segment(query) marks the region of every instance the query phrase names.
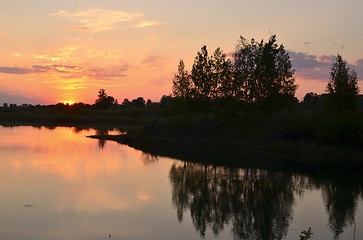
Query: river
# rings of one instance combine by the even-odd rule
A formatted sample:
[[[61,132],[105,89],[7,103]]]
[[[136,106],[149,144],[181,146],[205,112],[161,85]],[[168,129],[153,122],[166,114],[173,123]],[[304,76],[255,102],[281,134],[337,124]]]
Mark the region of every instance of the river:
[[[59,239],[65,240],[70,239],[201,239],[299,239],[300,232],[311,227],[313,234],[311,239],[363,239],[363,187],[361,179],[331,176],[312,176],[288,172],[279,172],[262,169],[231,168],[226,166],[210,166],[147,154],[116,142],[95,140],[86,136],[96,134],[95,128],[55,127],[51,128],[26,126],[10,127],[0,126],[0,239],[34,239],[38,240]]]

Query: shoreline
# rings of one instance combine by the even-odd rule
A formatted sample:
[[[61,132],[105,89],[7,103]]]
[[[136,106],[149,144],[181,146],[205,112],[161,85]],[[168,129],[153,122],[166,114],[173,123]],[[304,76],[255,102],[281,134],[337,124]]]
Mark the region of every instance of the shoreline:
[[[134,136],[127,133],[122,135],[98,135],[88,136],[90,138],[113,141],[136,149],[155,156],[160,156],[178,159],[182,161],[193,162],[209,165],[251,168],[271,169],[284,171],[289,170],[303,173],[328,174],[342,174],[349,173],[360,174],[363,164],[362,151],[357,149],[354,151],[350,148],[322,145],[306,142],[293,142],[289,141],[279,142],[250,142],[242,141],[232,144],[228,142],[223,142],[207,139],[182,139],[154,136]]]

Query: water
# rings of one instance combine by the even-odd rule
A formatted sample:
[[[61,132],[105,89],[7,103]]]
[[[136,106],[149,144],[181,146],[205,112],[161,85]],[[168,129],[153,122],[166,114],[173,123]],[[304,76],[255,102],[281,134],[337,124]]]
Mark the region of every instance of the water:
[[[120,144],[95,140],[85,136],[95,134],[96,130],[61,127],[52,128],[16,127],[0,127],[0,239],[178,239],[298,239],[300,232],[311,227],[314,234],[312,239],[363,239],[363,212],[362,195],[363,186],[360,181],[343,178],[316,177],[257,169],[233,169],[225,167],[216,167],[184,162],[175,159],[153,156]]]

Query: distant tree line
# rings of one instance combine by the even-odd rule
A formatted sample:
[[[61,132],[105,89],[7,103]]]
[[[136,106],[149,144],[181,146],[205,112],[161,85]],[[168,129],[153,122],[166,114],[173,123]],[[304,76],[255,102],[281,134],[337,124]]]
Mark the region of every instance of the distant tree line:
[[[112,109],[121,109],[144,108],[156,107],[159,108],[167,108],[172,98],[170,95],[163,95],[159,102],[154,102],[149,99],[146,102],[143,97],[139,97],[135,99],[130,100],[126,97],[120,105],[117,99],[107,94],[105,89],[101,88],[98,92],[98,96],[93,105],[83,103],[79,102],[73,104],[65,103],[58,103],[54,105],[38,105],[26,104],[18,105],[13,103],[9,104],[5,102],[0,109],[7,111],[12,111],[18,109],[26,110],[43,109],[47,109],[52,108],[57,111],[61,111],[69,109],[75,110],[88,109],[97,109],[101,110]]]
[[[121,104],[118,103],[117,99],[115,99],[111,96],[108,96],[105,90],[103,88],[99,90],[99,92],[98,97],[95,102],[94,106],[97,108],[101,109],[118,108],[141,108],[154,106],[158,106],[164,108],[168,106],[170,101],[171,101],[171,96],[163,95],[160,100],[159,102],[152,102],[149,98],[146,102],[143,97],[139,97],[130,101],[128,98],[125,98]]]

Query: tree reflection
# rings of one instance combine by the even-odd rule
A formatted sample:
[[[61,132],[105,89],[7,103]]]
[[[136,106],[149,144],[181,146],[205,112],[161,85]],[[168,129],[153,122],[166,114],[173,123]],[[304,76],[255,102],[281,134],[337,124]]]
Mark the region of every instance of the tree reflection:
[[[143,152],[141,157],[143,161],[145,166],[156,163],[159,159],[159,156],[157,155],[152,154]]]
[[[358,181],[351,180],[350,178],[345,177],[343,178],[335,178],[330,181],[326,181],[322,182],[322,192],[324,203],[326,207],[327,212],[329,216],[329,226],[333,232],[335,239],[339,239],[339,237],[343,232],[346,227],[355,223],[355,215],[361,191],[361,186]]]
[[[99,148],[102,148],[100,149],[104,148],[105,145],[107,140],[103,138],[102,137],[103,136],[107,136],[109,131],[108,129],[95,129],[96,132],[95,135],[100,136],[101,136],[101,138],[98,139],[99,143]]]
[[[184,214],[188,208],[190,211],[194,226],[203,237],[209,227],[216,236],[220,233],[228,223],[233,225],[232,229],[236,239],[240,238],[245,239],[282,239],[286,236],[289,224],[292,219],[292,207],[295,201],[294,197],[296,192],[301,192],[304,182],[289,174],[271,172],[264,170],[234,169],[220,167],[206,166],[189,163],[184,163],[184,165],[173,165],[170,171],[170,180],[172,184],[172,201],[177,210],[178,220],[182,222]]]

